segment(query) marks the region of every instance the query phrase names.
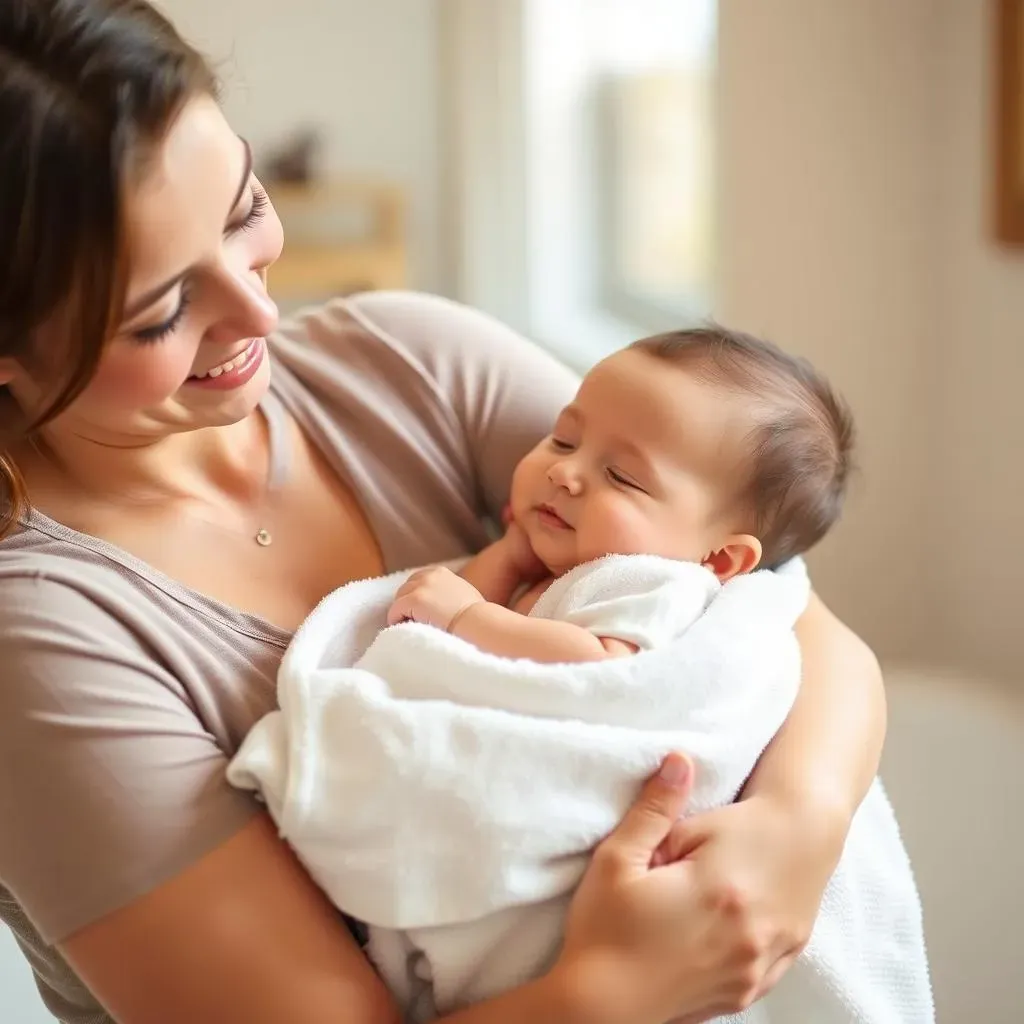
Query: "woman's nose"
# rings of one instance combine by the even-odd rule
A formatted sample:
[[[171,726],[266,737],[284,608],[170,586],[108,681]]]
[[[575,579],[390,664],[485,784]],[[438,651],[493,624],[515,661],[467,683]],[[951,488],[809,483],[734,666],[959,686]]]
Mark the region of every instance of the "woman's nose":
[[[578,495],[582,489],[582,478],[578,468],[571,459],[561,459],[551,464],[548,471],[548,480],[557,487],[564,489],[571,495]]]
[[[219,301],[221,306],[220,314],[215,325],[207,334],[209,340],[218,341],[217,335],[224,335],[224,340],[228,341],[242,337],[260,338],[270,333],[278,324],[278,307],[267,293],[263,275],[257,269],[242,273],[234,273],[222,275]]]

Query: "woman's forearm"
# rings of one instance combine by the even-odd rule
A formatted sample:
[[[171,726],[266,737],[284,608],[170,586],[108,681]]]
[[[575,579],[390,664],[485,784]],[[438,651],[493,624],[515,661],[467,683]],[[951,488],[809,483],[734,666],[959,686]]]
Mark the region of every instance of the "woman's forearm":
[[[588,997],[582,985],[573,982],[568,971],[556,969],[534,981],[528,982],[499,996],[438,1019],[437,1024],[522,1024],[526,1020],[532,1024],[627,1024],[626,1019],[595,1005],[593,999]],[[628,1024],[644,1024],[634,1017]]]
[[[818,810],[832,810],[845,840],[845,831],[877,772],[886,729],[886,707],[881,671],[871,650],[827,609],[814,594],[796,629],[802,655],[803,668],[800,692],[788,719],[763,755],[742,796],[769,795],[812,805]]]

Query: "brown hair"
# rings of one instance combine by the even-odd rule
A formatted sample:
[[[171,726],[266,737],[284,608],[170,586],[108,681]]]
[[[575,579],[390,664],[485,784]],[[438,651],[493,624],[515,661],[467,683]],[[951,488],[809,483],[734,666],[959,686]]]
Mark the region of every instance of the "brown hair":
[[[31,367],[45,384],[48,400],[42,412],[30,419],[17,406],[7,388],[0,388],[0,538],[9,532],[28,504],[23,481],[11,455],[12,447],[39,430],[66,409],[88,384],[123,312],[127,260],[123,208],[124,190],[151,146],[157,143],[186,101],[197,94],[217,92],[214,75],[200,55],[183,41],[169,22],[145,0],[0,0],[0,345],[0,357]]]
[[[640,340],[632,347],[696,372],[709,383],[750,398],[749,410],[755,424],[750,437],[750,475],[740,498],[754,519],[752,532],[762,542],[762,565],[774,567],[814,546],[839,519],[852,466],[854,427],[849,408],[807,360],[786,353],[768,341],[713,325],[675,332]]]

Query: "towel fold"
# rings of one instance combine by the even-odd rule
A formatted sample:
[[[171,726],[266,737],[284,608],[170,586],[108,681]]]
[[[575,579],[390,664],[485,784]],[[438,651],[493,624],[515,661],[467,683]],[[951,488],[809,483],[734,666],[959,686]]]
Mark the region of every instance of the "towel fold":
[[[231,783],[261,793],[275,822],[319,885],[339,908],[371,926],[370,950],[388,984],[417,1020],[502,992],[545,969],[556,952],[569,899],[595,844],[618,823],[642,783],[669,750],[686,750],[697,766],[692,812],[731,802],[792,706],[800,680],[799,650],[793,630],[810,589],[801,563],[735,578],[722,587],[702,567],[643,556],[613,556],[569,573],[550,588],[531,614],[572,620],[603,635],[623,635],[634,610],[644,609],[633,642],[653,646],[631,657],[583,664],[553,665],[494,657],[434,628],[410,623],[382,630],[388,606],[407,573],[347,586],[326,598],[298,632],[282,663],[278,683],[279,709],[257,723],[228,769]],[[735,1020],[925,1024],[933,1020],[917,895],[891,810],[877,782],[855,821],[841,865],[829,885],[810,946],[771,997]]]

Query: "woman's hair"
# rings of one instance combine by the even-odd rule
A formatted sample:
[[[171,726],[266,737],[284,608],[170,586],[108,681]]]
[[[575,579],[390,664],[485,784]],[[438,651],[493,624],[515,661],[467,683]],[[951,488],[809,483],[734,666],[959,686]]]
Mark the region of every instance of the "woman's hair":
[[[195,95],[216,93],[215,77],[202,57],[180,38],[173,26],[145,0],[0,0],[0,357],[30,367],[48,396],[44,409],[30,418],[19,409],[7,388],[0,388],[0,538],[8,533],[28,505],[23,480],[11,456],[12,447],[57,417],[84,390],[123,314],[128,258],[124,217],[124,193],[185,103]]]

